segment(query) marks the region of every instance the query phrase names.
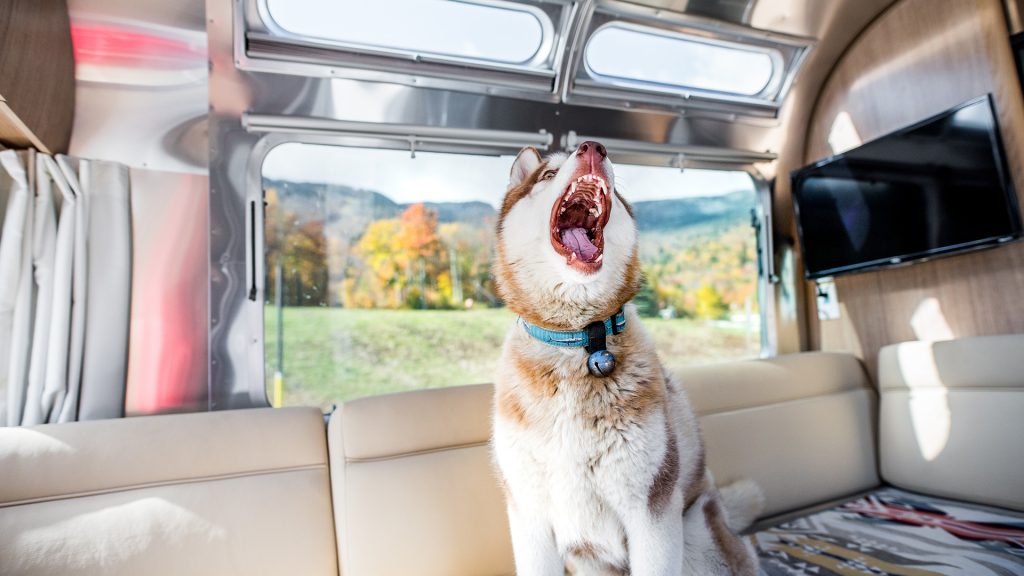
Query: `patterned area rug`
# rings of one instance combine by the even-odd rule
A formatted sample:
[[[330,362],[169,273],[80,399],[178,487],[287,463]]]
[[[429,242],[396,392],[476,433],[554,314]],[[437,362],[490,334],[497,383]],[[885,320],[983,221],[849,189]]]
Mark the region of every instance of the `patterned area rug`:
[[[1024,575],[1024,514],[913,494],[889,487],[832,509],[788,522],[751,536],[760,553],[762,575],[773,576],[815,575],[819,576],[846,575],[901,576],[947,575]]]

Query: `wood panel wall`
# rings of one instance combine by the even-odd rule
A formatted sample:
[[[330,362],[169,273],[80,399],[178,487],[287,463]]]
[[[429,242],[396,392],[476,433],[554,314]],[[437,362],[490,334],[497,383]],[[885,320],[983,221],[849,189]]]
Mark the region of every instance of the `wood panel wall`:
[[[863,142],[941,112],[976,96],[992,93],[1019,202],[1024,208],[1024,101],[1009,45],[1007,28],[1001,0],[901,0],[884,12],[846,52],[823,87],[808,127],[805,164],[833,154],[828,141],[833,124],[841,114],[847,113]],[[854,352],[865,360],[874,377],[878,350],[889,343],[918,339],[940,339],[1024,331],[1024,241],[996,248],[902,267],[837,277],[836,282],[842,314],[839,320],[818,321],[815,314],[809,321],[811,348]]]
[[[74,113],[75,93],[74,58],[66,0],[0,0],[0,96],[7,103],[0,105],[0,141],[15,147],[33,146],[54,153],[67,153]]]

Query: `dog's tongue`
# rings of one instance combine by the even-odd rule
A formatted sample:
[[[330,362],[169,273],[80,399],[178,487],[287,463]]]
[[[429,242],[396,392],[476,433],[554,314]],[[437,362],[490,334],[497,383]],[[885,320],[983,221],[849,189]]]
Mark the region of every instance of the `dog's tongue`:
[[[596,246],[590,241],[584,228],[577,227],[565,229],[561,233],[561,241],[564,246],[575,252],[581,260],[588,262],[592,260],[598,250]]]

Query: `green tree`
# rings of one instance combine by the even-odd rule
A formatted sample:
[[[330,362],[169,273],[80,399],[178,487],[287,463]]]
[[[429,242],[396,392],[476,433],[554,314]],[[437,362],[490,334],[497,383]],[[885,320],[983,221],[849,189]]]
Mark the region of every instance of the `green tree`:
[[[642,284],[638,293],[633,300],[639,314],[644,317],[656,317],[660,309],[652,275],[646,269],[645,271]]]
[[[440,225],[439,234],[443,243],[447,247],[450,270],[454,270],[457,275],[463,298],[470,298],[475,302],[496,304],[496,298],[489,288],[494,244],[493,222],[487,219],[480,223],[454,222]],[[442,282],[443,274],[439,279],[439,289],[444,293],[446,284]],[[455,281],[450,272],[447,285],[455,286]],[[460,306],[463,302],[455,302],[453,293],[453,306]]]

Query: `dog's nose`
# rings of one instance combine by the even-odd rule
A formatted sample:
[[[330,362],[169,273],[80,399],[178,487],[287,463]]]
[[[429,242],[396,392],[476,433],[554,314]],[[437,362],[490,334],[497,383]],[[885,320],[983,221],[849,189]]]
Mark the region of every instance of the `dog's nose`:
[[[589,159],[598,163],[603,161],[607,156],[606,148],[598,142],[594,141],[585,141],[578,147],[577,154],[583,159]]]

